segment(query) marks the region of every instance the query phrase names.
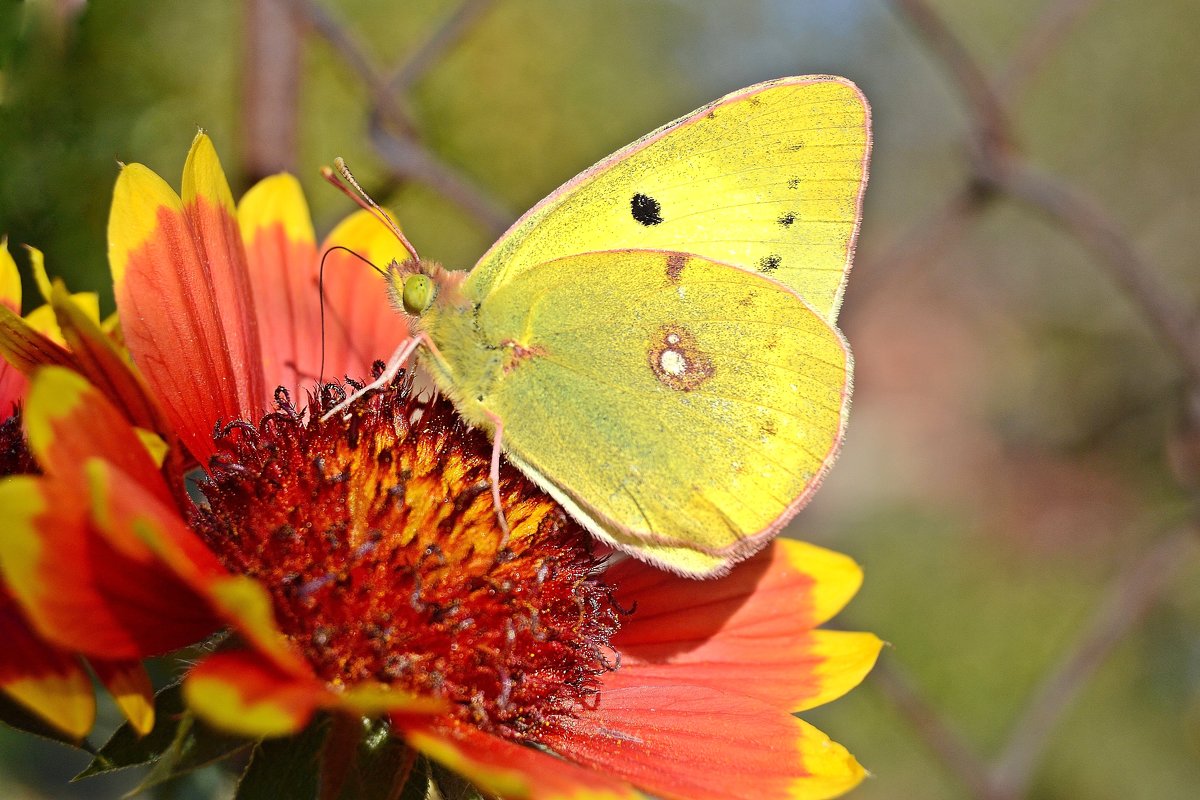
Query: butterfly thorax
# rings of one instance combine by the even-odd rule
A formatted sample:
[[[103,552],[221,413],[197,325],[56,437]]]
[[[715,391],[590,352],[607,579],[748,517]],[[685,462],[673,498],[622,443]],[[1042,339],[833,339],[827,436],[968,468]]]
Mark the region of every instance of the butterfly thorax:
[[[464,291],[465,272],[448,270],[435,262],[410,260],[402,263],[394,263],[389,271],[389,289],[393,303],[407,315],[411,335],[424,336],[431,347],[422,348],[420,358],[422,364],[432,376],[439,391],[451,399],[463,418],[471,425],[488,429],[492,427],[486,404],[490,386],[502,368],[504,351],[487,340],[479,324],[479,303]]]

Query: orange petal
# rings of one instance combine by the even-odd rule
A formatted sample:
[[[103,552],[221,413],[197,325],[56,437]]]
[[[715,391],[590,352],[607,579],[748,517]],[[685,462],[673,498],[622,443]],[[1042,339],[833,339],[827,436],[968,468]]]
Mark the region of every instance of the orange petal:
[[[237,310],[220,308],[209,270],[197,250],[194,234],[180,199],[162,179],[142,165],[134,164],[123,167],[116,184],[108,228],[109,258],[124,340],[151,389],[186,446],[202,464],[214,451],[211,432],[215,422],[240,418],[257,409],[262,397],[255,395],[253,408],[242,401],[222,317]]]
[[[632,788],[603,774],[579,767],[533,749],[509,742],[465,725],[446,723],[436,726],[427,721],[409,718],[395,718],[411,746],[449,769],[465,777],[489,795],[501,796],[510,800],[631,800],[640,797]]]
[[[96,709],[92,683],[78,658],[43,641],[30,628],[24,617],[1,583],[0,585],[0,664],[0,690],[72,738],[81,739],[90,731],[94,721]]]
[[[263,179],[244,195],[237,209],[238,219],[244,241],[262,342],[264,376],[268,391],[282,384],[298,404],[303,398],[302,387],[315,381],[321,368],[321,337],[319,308],[318,269],[315,240],[308,207],[298,180],[288,174],[280,174]]]
[[[231,192],[214,147],[208,136],[199,131],[194,140],[185,163],[182,181],[182,201],[195,236],[196,245],[207,272],[214,298],[222,321],[242,416],[246,418],[265,408],[270,401],[263,384],[261,347],[251,283]]]
[[[140,661],[111,661],[92,659],[90,663],[97,676],[107,689],[135,732],[141,737],[153,729],[155,720],[154,697],[154,690],[147,673]]]
[[[279,669],[253,652],[225,652],[210,656],[189,672],[184,682],[184,697],[189,706],[208,723],[225,731],[253,738],[288,735],[302,729],[317,709],[330,704],[331,693],[314,677],[303,677]]]
[[[736,568],[726,577],[711,581],[695,581],[670,575],[636,561],[621,562],[606,573],[622,603],[638,606],[612,642],[623,658],[620,672],[606,676],[625,686],[652,683],[688,683],[747,694],[787,711],[803,710],[836,698],[858,684],[873,665],[883,643],[871,634],[812,630],[843,606],[861,584],[861,572],[851,558],[804,543],[783,539]]]
[[[332,250],[326,258],[324,281],[326,304],[326,376],[369,377],[371,364],[376,360],[386,360],[408,333],[407,319],[392,306],[385,281],[371,268],[347,253]],[[364,210],[350,216],[334,229],[321,247],[322,254],[336,246],[343,246],[362,256],[381,269],[386,269],[391,262],[405,260],[409,255],[385,226]]]
[[[758,800],[762,798],[792,798],[796,800],[820,800],[842,794],[859,783],[866,773],[845,749],[808,724],[769,705],[743,695],[724,694],[705,688],[684,685],[603,690],[596,709],[583,710],[571,729],[548,736],[543,742],[568,758],[621,777],[650,794],[669,800]]]
[[[648,658],[646,649],[633,658],[623,653],[620,672],[604,675],[604,687],[690,683],[719,691],[745,694],[787,712],[803,711],[832,701],[859,685],[874,665],[883,643],[874,634],[815,630],[787,640],[722,637],[699,644],[691,650],[676,651],[676,643],[667,644],[658,659]]]
[[[133,660],[170,651],[198,641],[221,626],[208,607],[152,554],[139,537],[143,530],[155,528],[155,520],[140,509],[136,519],[112,513],[113,495],[125,503],[155,505],[152,497],[131,480],[116,481],[93,498],[99,514],[108,514],[108,524],[114,528],[99,536],[88,517],[86,489],[51,479],[15,476],[0,483],[0,551],[0,570],[33,627],[42,637],[72,651],[103,659]]]

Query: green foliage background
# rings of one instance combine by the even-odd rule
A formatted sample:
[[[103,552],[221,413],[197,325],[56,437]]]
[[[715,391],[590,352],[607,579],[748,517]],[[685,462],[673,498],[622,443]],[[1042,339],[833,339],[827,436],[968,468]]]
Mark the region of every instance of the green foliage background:
[[[904,668],[928,702],[986,756],[999,752],[1035,687],[1082,631],[1116,575],[1166,531],[1189,521],[1190,499],[1169,474],[1166,445],[1177,417],[1180,372],[1092,255],[1055,225],[1002,199],[935,258],[892,274],[896,244],[965,180],[967,120],[950,76],[884,1],[512,0],[497,3],[405,98],[425,144],[499,198],[515,216],[567,178],[623,144],[727,91],[779,75],[831,72],[854,78],[874,104],[876,148],[857,265],[846,296],[843,324],[857,355],[856,407],[843,460],[792,532],[854,555],[866,567],[867,585],[840,623],[876,631],[894,645],[882,657]],[[197,125],[211,132],[238,194],[246,188],[240,139],[243,4],[134,0],[0,2],[0,233],[45,250],[51,272],[112,302],[105,255],[105,220],[118,161],[143,161],[175,184]],[[1034,162],[1066,178],[1114,216],[1146,259],[1190,303],[1197,298],[1200,176],[1200,7],[1190,0],[1099,1],[1035,73],[1014,109],[1021,146]],[[1192,798],[1200,782],[1200,572],[1194,554],[1141,625],[1120,644],[1054,730],[1030,798]],[[424,256],[467,268],[491,241],[488,232],[429,189],[390,181],[367,138],[367,91],[323,40],[305,39],[297,169],[322,232],[349,210],[346,200],[321,184],[316,169],[341,154],[396,212]],[[874,774],[854,798],[964,798],[965,790],[923,744],[883,690],[870,680],[865,687],[807,717],[849,747]],[[324,3],[385,69],[416,48],[455,4],[431,0]],[[63,782],[81,763],[66,751],[0,731],[0,784],[6,797],[117,797],[130,781]],[[984,67],[1000,69],[1048,3],[1040,0],[934,2]],[[158,793],[160,797],[223,797],[228,780],[213,769]]]

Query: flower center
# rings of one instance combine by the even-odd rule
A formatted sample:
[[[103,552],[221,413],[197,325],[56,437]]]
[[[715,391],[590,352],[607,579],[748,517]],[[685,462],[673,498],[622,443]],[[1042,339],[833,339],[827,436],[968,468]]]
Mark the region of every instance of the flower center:
[[[488,481],[491,445],[482,433],[464,426],[447,400],[418,401],[402,386],[357,401],[329,421],[296,412],[286,401],[257,425],[233,424],[218,439],[221,449],[202,488],[209,502],[195,513],[194,527],[229,569],[262,580],[273,596],[278,623],[323,679],[336,686],[372,681],[449,699],[460,718],[508,738],[524,738],[595,696],[601,674],[613,667],[609,643],[623,616],[603,581],[587,534],[544,494],[507,464],[501,467],[502,504],[512,533],[507,539],[500,529]]]
[[[40,474],[40,470],[30,450],[24,433],[21,410],[14,407],[12,415],[0,422],[0,477],[11,475],[28,474]]]

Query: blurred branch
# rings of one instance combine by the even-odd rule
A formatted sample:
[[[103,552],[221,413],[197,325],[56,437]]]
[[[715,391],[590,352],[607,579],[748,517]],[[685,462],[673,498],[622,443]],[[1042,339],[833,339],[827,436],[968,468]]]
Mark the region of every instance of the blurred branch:
[[[483,228],[497,234],[505,230],[512,216],[499,201],[457,169],[441,159],[419,140],[415,125],[391,84],[376,68],[361,46],[323,6],[314,0],[286,0],[334,50],[357,75],[367,88],[372,108],[369,126],[372,144],[396,179],[415,181],[432,189],[456,204]],[[478,0],[465,0],[458,10],[449,17],[398,71],[396,81],[401,88],[411,86],[451,44],[459,39],[470,24],[479,20],[489,4]]]
[[[388,84],[390,89],[396,94],[402,95],[408,92],[432,67],[493,5],[493,0],[463,0],[447,18],[405,61],[394,73]]]
[[[1162,539],[1144,556],[1116,580],[1094,613],[1090,624],[1057,667],[1049,673],[1028,704],[1025,712],[1014,727],[1007,746],[992,774],[993,784],[1001,789],[1003,797],[1016,798],[1024,796],[1038,760],[1059,720],[1117,644],[1129,633],[1158,599],[1166,586],[1197,553],[1196,530],[1187,529]]]
[[[1193,385],[1200,385],[1200,340],[1197,336],[1195,313],[1181,302],[1179,293],[1171,290],[1160,280],[1157,273],[1141,257],[1117,222],[1087,198],[1064,181],[1037,169],[1017,157],[1010,157],[994,165],[990,178],[1006,193],[1054,218],[1078,240],[1092,251],[1107,268],[1113,281],[1140,306],[1148,320],[1153,324],[1160,339],[1172,348]]]
[[[409,138],[393,136],[373,117],[370,127],[370,137],[376,151],[396,176],[412,180],[432,188],[468,213],[482,227],[497,237],[506,230],[512,218],[505,208],[461,174],[432,155],[430,151]]]
[[[889,660],[884,659],[877,664],[870,674],[870,683],[878,688],[906,720],[942,765],[963,783],[972,798],[979,800],[1007,800],[994,785],[987,765],[959,733],[950,728],[941,715],[931,707],[909,677]]]
[[[974,123],[973,142],[979,149],[976,158],[988,158],[1011,145],[1012,137],[1005,109],[981,67],[940,16],[923,0],[891,0],[901,14],[925,41],[927,46],[943,61],[963,98]]]
[[[1010,101],[1023,91],[1033,76],[1047,61],[1074,27],[1096,5],[1096,0],[1059,0],[1042,14],[1007,65],[1000,73],[995,83],[996,92],[1005,101]]]
[[[286,0],[245,0],[243,8],[245,37],[243,47],[242,90],[242,127],[243,131],[242,170],[245,180],[252,182],[277,172],[295,169],[297,160],[297,139],[301,68],[302,39],[296,18]]]

